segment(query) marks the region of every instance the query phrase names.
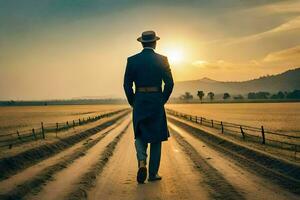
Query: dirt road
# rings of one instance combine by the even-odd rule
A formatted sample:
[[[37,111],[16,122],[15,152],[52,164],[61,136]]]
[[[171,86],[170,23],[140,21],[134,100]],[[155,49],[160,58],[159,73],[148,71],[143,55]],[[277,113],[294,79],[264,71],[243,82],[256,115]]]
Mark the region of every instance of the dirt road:
[[[135,200],[145,199],[208,199],[208,194],[203,183],[203,177],[197,173],[197,170],[193,167],[193,163],[189,161],[172,137],[168,142],[163,144],[162,159],[160,170],[160,173],[163,177],[163,181],[147,183],[140,185],[136,183],[136,171],[137,165],[133,140],[132,127],[128,132],[121,141],[113,157],[109,162],[107,167],[99,177],[95,187],[88,193],[89,199],[93,200],[102,199],[137,199]]]
[[[249,172],[241,167],[230,159],[208,147],[203,142],[198,140],[173,124],[169,123],[172,128],[176,129],[177,134],[179,133],[181,137],[178,137],[173,134],[169,141],[163,144],[162,161],[160,169],[160,173],[163,177],[162,181],[140,185],[136,184],[136,162],[134,146],[132,138],[132,133],[130,132],[122,139],[113,157],[103,172],[99,177],[96,185],[88,194],[89,199],[93,200],[102,199],[198,199],[298,199],[299,197],[256,175]],[[193,160],[185,151],[186,146],[177,142],[182,137],[196,149],[199,156],[206,161],[200,166],[196,166]],[[205,168],[205,171],[199,169],[199,167]]]
[[[141,184],[136,184],[136,176],[137,166],[132,127],[129,115],[124,119],[120,120],[114,125],[92,136],[84,142],[79,143],[62,153],[43,161],[36,165],[22,171],[6,180],[0,182],[1,195],[0,199],[28,199],[32,200],[41,199],[87,199],[91,200],[122,199],[138,200],[149,199],[204,199],[277,199],[299,199],[299,195],[286,189],[242,165],[240,160],[236,160],[225,153],[219,151],[192,135],[187,131],[173,123],[169,122],[171,133],[169,141],[163,143],[161,166],[159,173],[164,178],[160,181]],[[46,181],[34,190],[26,193],[22,196],[17,198],[12,195],[18,186],[24,184],[39,174],[41,170],[47,170],[48,166],[62,162],[70,154],[80,150],[84,154],[76,158],[63,168],[52,173],[50,180]],[[94,140],[94,144],[82,151],[82,146]]]

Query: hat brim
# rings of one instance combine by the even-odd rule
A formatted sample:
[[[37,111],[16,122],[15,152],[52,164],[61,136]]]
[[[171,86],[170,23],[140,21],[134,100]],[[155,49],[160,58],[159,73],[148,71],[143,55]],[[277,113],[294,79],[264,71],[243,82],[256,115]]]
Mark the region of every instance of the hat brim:
[[[147,43],[156,41],[160,39],[161,38],[156,36],[154,39],[148,40],[143,40],[142,37],[137,38],[137,42],[138,41],[142,43]]]

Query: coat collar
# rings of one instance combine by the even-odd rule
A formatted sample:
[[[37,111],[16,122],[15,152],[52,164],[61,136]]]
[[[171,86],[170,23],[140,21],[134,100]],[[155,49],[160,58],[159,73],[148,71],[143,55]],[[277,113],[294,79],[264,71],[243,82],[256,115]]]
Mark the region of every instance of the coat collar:
[[[142,49],[149,49],[154,50],[152,47],[145,47]]]
[[[153,51],[154,53],[154,49],[150,47],[144,47],[142,51],[144,52],[145,51]]]

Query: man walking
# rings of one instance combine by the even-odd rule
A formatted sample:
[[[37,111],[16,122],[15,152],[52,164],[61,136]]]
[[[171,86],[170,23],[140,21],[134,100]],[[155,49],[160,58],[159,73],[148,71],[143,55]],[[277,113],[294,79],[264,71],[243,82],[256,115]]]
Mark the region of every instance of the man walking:
[[[133,121],[135,140],[136,153],[137,153],[138,166],[137,179],[138,183],[144,183],[147,177],[147,151],[148,143],[150,143],[150,150],[149,173],[148,181],[152,181],[161,180],[162,177],[158,175],[161,153],[161,142],[168,140],[169,134],[164,106],[172,92],[174,83],[167,57],[161,55],[154,52],[156,45],[156,41],[160,39],[156,35],[154,31],[145,31],[137,40],[142,43],[143,49],[141,52],[128,58],[123,84],[126,96],[129,103],[133,108]],[[164,83],[164,88],[162,92],[162,80]],[[135,85],[135,93],[133,90],[133,82]]]

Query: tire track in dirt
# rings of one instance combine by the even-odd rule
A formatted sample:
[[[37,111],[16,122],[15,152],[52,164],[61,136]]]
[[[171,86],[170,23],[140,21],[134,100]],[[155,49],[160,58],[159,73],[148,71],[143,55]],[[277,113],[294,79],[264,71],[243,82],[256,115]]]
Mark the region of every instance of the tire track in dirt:
[[[110,131],[120,124],[124,119],[120,119],[120,120],[108,127],[93,135],[85,140],[78,143],[77,143],[71,147],[53,156],[42,161],[37,164],[27,168],[20,172],[0,182],[0,194],[8,193],[8,192],[12,190],[19,185],[20,185],[26,181],[26,180],[31,179],[46,168],[59,162],[67,156],[71,154],[83,145],[84,145],[91,140],[97,139],[98,137],[107,132]]]
[[[171,137],[167,142],[163,142],[162,149],[162,157],[159,172],[163,177],[162,181],[150,182],[146,180],[145,184],[138,184],[136,180],[137,166],[137,161],[133,135],[132,125],[128,132],[123,137],[117,146],[113,156],[109,161],[107,165],[97,179],[95,184],[89,191],[85,199],[94,200],[104,199],[115,200],[165,200],[205,200],[209,199],[206,185],[202,184],[203,178],[198,172],[193,163],[181,149],[178,143]],[[149,154],[149,147],[148,149],[148,156]]]
[[[72,192],[64,199],[71,200],[82,200],[87,199],[87,193],[95,184],[97,178],[100,173],[101,175],[101,173],[113,154],[116,147],[122,137],[126,132],[127,131],[130,124],[129,122],[119,135],[115,137],[113,141],[112,141],[106,146],[104,151],[103,151],[98,159],[97,163],[94,164],[80,179],[78,183],[73,189]]]
[[[300,170],[296,166],[292,166],[283,162],[277,161],[272,162],[271,158],[267,158],[263,159],[261,155],[257,155],[253,150],[249,150],[245,148],[235,146],[235,144],[228,142],[223,139],[213,139],[217,136],[210,136],[209,133],[202,132],[198,129],[178,120],[174,119],[169,119],[171,123],[173,123],[177,126],[188,132],[189,134],[198,139],[205,142],[209,147],[221,153],[220,156],[225,157],[233,162],[241,168],[246,170],[254,175],[258,177],[263,177],[269,184],[277,185],[279,190],[283,191],[282,188],[284,188],[287,192],[291,192],[297,195],[300,195],[300,183],[298,179],[293,177],[298,177]],[[271,160],[270,162],[275,164],[269,167],[269,160]],[[279,169],[280,171],[275,170]],[[295,174],[295,176],[291,175]]]
[[[87,151],[84,156],[78,159],[70,165],[65,169],[55,174],[53,177],[54,180],[48,183],[39,193],[35,194],[29,194],[26,199],[38,200],[42,199],[45,200],[60,199],[64,199],[72,190],[72,189],[80,179],[90,168],[92,166],[98,162],[96,158],[100,156],[107,149],[106,146],[125,130],[130,122],[128,117],[122,124],[112,131],[104,139],[99,142],[94,146]]]
[[[181,146],[183,150],[186,154],[193,162],[203,177],[204,175],[204,183],[208,186],[209,190],[209,193],[212,199],[233,200],[241,200],[245,199],[243,195],[238,192],[222,175],[222,174],[210,165],[205,158],[201,157],[197,152],[192,145],[187,142],[181,135],[174,130],[175,129],[170,128],[172,135],[180,146]]]
[[[128,111],[124,111],[115,117],[109,118],[99,125],[74,135],[68,136],[50,144],[45,144],[35,148],[29,149],[16,155],[9,157],[5,157],[0,159],[0,180],[6,179],[20,171],[28,167],[32,166],[45,159],[57,154],[79,142],[91,136],[96,133],[100,130],[102,130],[111,125],[116,121],[122,118],[130,112]]]
[[[94,146],[109,134],[114,128],[112,128],[105,132],[100,136],[92,141],[87,143],[83,146],[79,148],[71,154],[64,157],[60,162],[50,166],[46,168],[40,173],[31,179],[30,179],[19,185],[11,191],[8,192],[0,195],[0,199],[3,200],[13,200],[11,199],[19,200],[24,199],[25,196],[29,194],[35,194],[39,192],[48,181],[52,180],[54,175],[60,171],[66,168],[71,164],[77,159],[85,155],[85,154],[88,150]]]

